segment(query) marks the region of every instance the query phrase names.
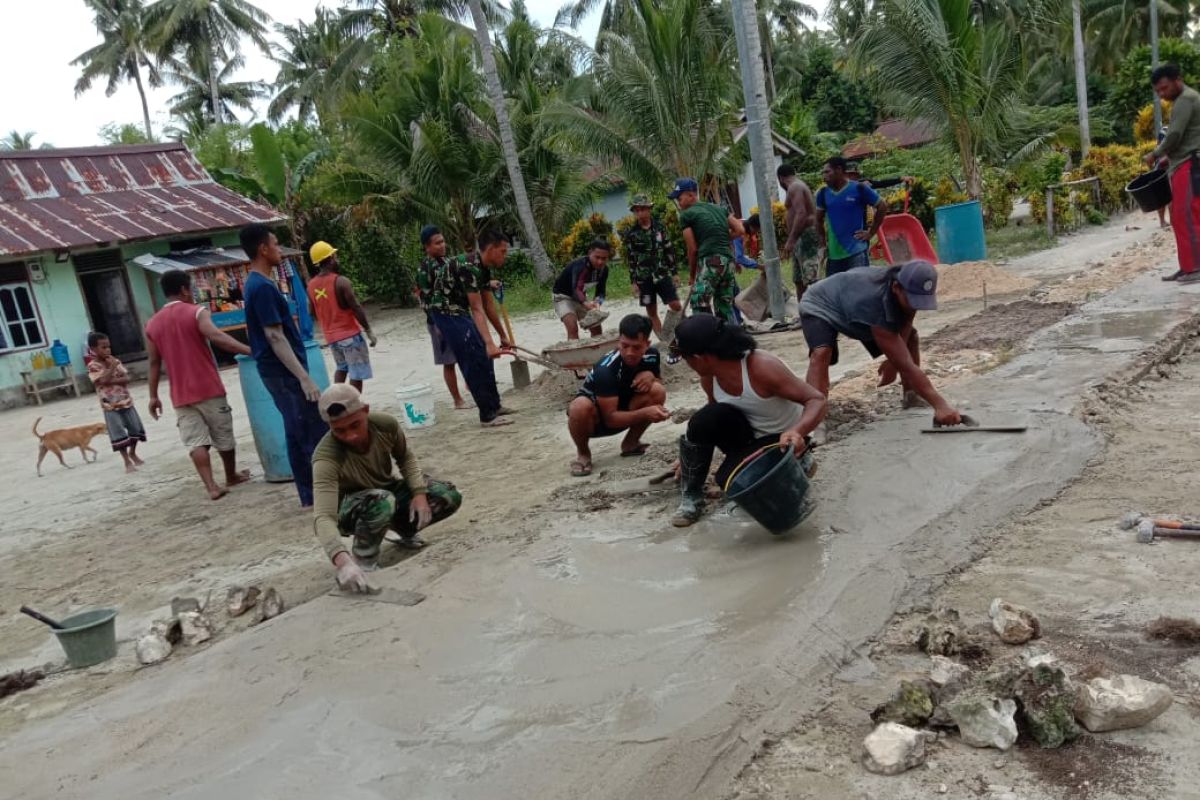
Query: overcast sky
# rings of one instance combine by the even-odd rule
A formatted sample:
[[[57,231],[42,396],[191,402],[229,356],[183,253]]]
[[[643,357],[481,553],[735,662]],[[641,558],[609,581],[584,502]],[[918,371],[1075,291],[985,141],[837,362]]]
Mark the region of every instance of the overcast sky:
[[[2,0],[5,43],[0,52],[0,137],[12,130],[36,132],[35,144],[50,143],[58,147],[99,145],[99,129],[109,122],[141,124],[142,116],[136,86],[124,83],[112,97],[105,97],[103,81],[96,83],[91,90],[76,99],[73,89],[80,70],[69,62],[100,42],[83,0]],[[257,0],[256,4],[278,22],[293,24],[297,18],[313,19],[315,0]],[[278,72],[274,64],[257,50],[246,50],[247,65],[239,78],[272,81]],[[169,124],[166,101],[178,90],[170,86],[148,91],[152,122],[158,134]],[[532,15],[544,25],[550,25],[563,0],[526,0]],[[580,33],[589,42],[594,39],[599,13],[595,14],[581,26]],[[342,4],[337,0],[319,0],[320,5],[335,8]],[[814,5],[823,9],[826,0],[818,0]]]

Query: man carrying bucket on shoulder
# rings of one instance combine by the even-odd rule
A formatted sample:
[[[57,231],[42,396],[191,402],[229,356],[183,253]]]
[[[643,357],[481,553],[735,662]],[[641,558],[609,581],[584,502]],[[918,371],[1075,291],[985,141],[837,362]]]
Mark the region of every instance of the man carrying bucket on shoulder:
[[[715,475],[719,486],[724,486],[738,465],[763,447],[777,445],[793,451],[809,477],[816,471],[805,440],[826,415],[826,397],[794,374],[777,356],[758,350],[756,339],[740,327],[714,315],[700,314],[683,321],[676,330],[674,346],[689,366],[699,375],[709,402],[690,419],[686,434],[680,438],[679,468],[682,500],[671,523],[678,527],[690,526],[702,518],[706,484],[715,449],[720,449],[726,457]]]
[[[1166,135],[1154,151],[1146,156],[1145,163],[1152,168],[1163,157],[1168,159],[1171,190],[1171,222],[1177,245],[1179,269],[1162,280],[1183,283],[1200,282],[1200,93],[1183,83],[1181,69],[1172,63],[1154,69],[1151,78],[1152,85],[1159,98],[1172,102],[1171,119]]]

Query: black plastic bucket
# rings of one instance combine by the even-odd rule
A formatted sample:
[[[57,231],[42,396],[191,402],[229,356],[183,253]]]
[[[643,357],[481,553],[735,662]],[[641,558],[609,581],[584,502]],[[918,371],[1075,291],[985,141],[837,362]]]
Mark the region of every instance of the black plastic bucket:
[[[765,528],[775,534],[782,534],[799,524],[812,510],[812,504],[807,498],[809,483],[802,464],[790,449],[775,446],[763,450],[734,474],[727,488],[727,498],[740,506]]]
[[[1136,178],[1127,185],[1125,190],[1133,197],[1143,212],[1154,212],[1169,205],[1172,199],[1172,195],[1169,177],[1167,171],[1160,169],[1155,169]]]

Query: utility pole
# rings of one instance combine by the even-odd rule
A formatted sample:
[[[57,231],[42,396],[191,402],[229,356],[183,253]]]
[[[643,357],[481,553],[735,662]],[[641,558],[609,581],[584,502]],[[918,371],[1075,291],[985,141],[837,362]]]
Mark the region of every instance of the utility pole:
[[[731,4],[742,78],[749,141],[758,208],[760,213],[762,252],[759,264],[766,274],[771,315],[777,323],[784,321],[786,295],[783,286],[780,262],[774,226],[773,203],[777,196],[775,185],[774,150],[763,68],[762,53],[755,0],[732,0]]]
[[[1158,17],[1157,0],[1150,0],[1150,34],[1151,42],[1152,70],[1158,68],[1159,64]],[[1154,108],[1154,135],[1156,136],[1161,129],[1163,120],[1161,100],[1155,91],[1153,100]]]
[[[1087,157],[1090,146],[1090,133],[1085,56],[1081,15],[1081,0],[1072,0],[1072,7],[1074,42],[1074,55],[1075,77],[1081,146],[1081,160]],[[1152,4],[1157,0],[1151,0]]]

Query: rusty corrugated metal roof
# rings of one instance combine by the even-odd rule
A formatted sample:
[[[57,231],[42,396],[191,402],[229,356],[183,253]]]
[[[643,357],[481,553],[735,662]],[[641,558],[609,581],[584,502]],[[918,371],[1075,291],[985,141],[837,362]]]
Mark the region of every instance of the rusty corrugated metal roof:
[[[892,119],[880,124],[870,136],[859,137],[845,145],[842,150],[842,157],[853,159],[868,157],[880,151],[880,145],[886,142],[887,148],[911,148],[935,141],[941,137],[935,125],[927,120],[908,121],[900,119]]]
[[[0,152],[0,256],[11,256],[78,247],[130,242],[236,228],[254,222],[275,223],[285,219],[278,211],[251,201],[216,183],[183,144],[150,145],[11,152]]]

